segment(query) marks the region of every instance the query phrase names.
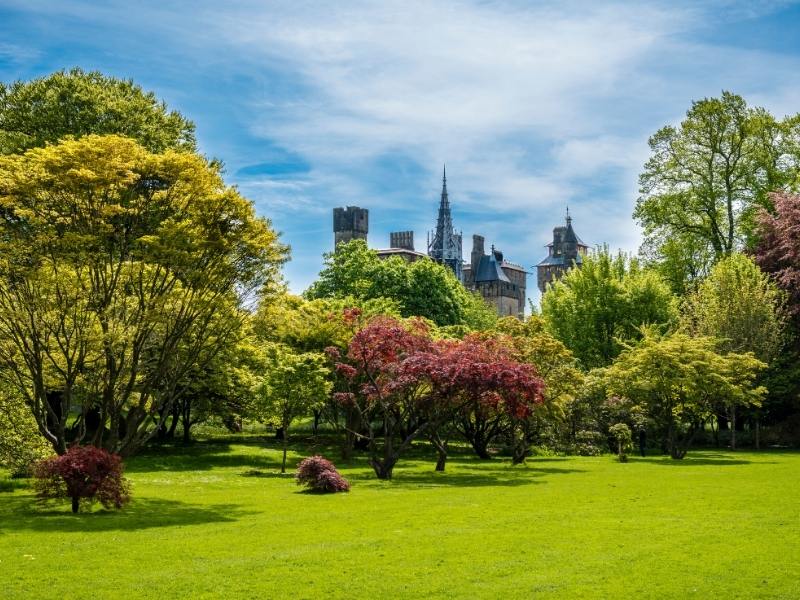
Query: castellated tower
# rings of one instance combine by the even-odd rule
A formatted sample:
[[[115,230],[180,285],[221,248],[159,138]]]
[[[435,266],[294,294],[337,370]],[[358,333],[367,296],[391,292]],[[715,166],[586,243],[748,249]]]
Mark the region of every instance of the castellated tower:
[[[333,212],[333,227],[335,238],[335,246],[342,242],[348,242],[354,239],[358,239],[367,240],[368,228],[368,209],[352,206],[348,206],[345,208],[335,208]]]

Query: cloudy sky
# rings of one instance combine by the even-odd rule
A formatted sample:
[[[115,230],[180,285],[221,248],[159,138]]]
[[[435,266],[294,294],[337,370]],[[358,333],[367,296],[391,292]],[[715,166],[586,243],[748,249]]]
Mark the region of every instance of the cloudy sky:
[[[244,2],[0,1],[0,80],[28,79],[75,65],[134,80],[195,121],[202,152],[225,161],[227,181],[239,186],[292,245],[292,260],[285,273],[293,291],[302,291],[320,271],[321,254],[332,247],[331,208],[351,204],[370,208],[370,245],[385,248],[390,230],[414,229],[419,250],[435,220],[442,166],[445,162],[456,227],[463,230],[467,256],[472,233],[481,233],[520,265],[535,266],[568,204],[578,233],[587,242],[635,252],[641,234],[631,219],[639,172],[648,155],[647,137],[665,124],[679,121],[693,100],[731,90],[781,116],[800,111],[800,4],[785,2],[567,2],[388,0],[365,2],[260,1]]]

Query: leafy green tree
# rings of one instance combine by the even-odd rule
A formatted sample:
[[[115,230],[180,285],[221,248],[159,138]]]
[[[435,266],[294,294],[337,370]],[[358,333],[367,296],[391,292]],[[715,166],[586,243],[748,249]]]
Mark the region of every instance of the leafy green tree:
[[[545,384],[542,403],[536,405],[526,423],[526,434],[531,438],[531,442],[555,446],[568,435],[566,413],[569,406],[575,401],[584,379],[573,354],[566,346],[547,331],[545,321],[539,315],[533,315],[524,321],[511,317],[506,317],[499,320],[494,329],[497,333],[509,336],[509,343],[514,348],[517,359],[535,366],[537,372]]]
[[[130,80],[122,80],[106,76],[96,71],[88,72],[75,68],[29,81],[18,81],[11,84],[0,83],[0,154],[13,154],[58,141],[67,136],[79,137],[90,134],[114,134],[132,138],[149,151],[157,153],[170,148],[194,151],[196,147],[193,123],[175,111],[169,111],[164,102],[158,100],[152,92],[145,92]]]
[[[174,404],[177,388],[191,368],[214,356],[208,345],[220,339],[220,331],[213,331],[222,307],[230,307],[244,319],[243,302],[276,277],[287,252],[266,220],[256,217],[252,203],[224,184],[217,166],[194,154],[170,150],[154,155],[129,138],[89,135],[0,159],[0,375],[31,408],[41,434],[62,454],[71,442],[85,441],[117,453],[130,454],[157,431],[162,407]]]
[[[420,260],[409,263],[398,257],[393,257],[383,260],[361,240],[354,240],[348,243],[338,245],[336,251],[325,255],[325,265],[317,280],[304,294],[309,299],[350,297],[360,301],[381,298],[387,298],[398,302],[402,317],[417,316],[427,318],[439,326],[466,325],[474,329],[486,329],[496,320],[496,313],[480,297],[466,290],[448,268],[429,260]]]
[[[734,253],[718,262],[695,292],[685,300],[682,318],[683,327],[692,334],[719,339],[719,348],[722,352],[751,353],[762,362],[769,363],[776,357],[783,345],[783,323],[782,296],[776,286],[749,257],[738,253]],[[736,402],[725,406],[731,426],[731,447],[736,448]]]
[[[676,300],[663,280],[653,271],[642,268],[636,259],[628,259],[622,254],[613,256],[606,249],[585,257],[581,268],[573,268],[559,281],[549,287],[542,299],[542,316],[549,331],[572,351],[584,369],[606,366],[618,355],[625,340],[634,340],[640,338],[640,327],[647,324],[670,326],[677,318]]]
[[[0,466],[8,468],[14,476],[25,476],[31,474],[31,469],[36,462],[52,454],[52,449],[42,437],[39,432],[35,421],[19,395],[6,387],[0,388]]]
[[[642,405],[653,419],[664,428],[666,445],[672,458],[681,459],[685,456],[696,434],[713,414],[715,402],[720,399],[727,403],[743,406],[758,406],[767,390],[754,384],[757,374],[767,366],[749,353],[741,354],[733,353],[721,354],[717,352],[717,341],[707,337],[691,337],[683,333],[674,333],[664,337],[648,331],[639,343],[627,347],[603,373],[604,381],[608,394],[620,396]]]
[[[266,370],[258,387],[256,410],[262,420],[274,422],[282,431],[283,452],[281,473],[286,473],[287,447],[290,427],[297,418],[310,415],[316,409],[323,405],[331,389],[328,370],[325,364],[325,357],[318,353],[296,353],[287,347],[278,345],[269,345],[265,357]]]
[[[643,226],[646,240],[656,258],[669,263],[666,269],[689,280],[704,272],[709,254],[717,260],[744,246],[751,240],[755,214],[759,207],[770,207],[769,192],[797,186],[800,169],[800,114],[779,121],[763,108],[748,106],[743,97],[724,91],[720,98],[707,98],[694,102],[679,126],[664,126],[649,139],[652,154],[640,177],[640,195],[633,216]],[[672,240],[679,240],[680,246],[673,245]]]

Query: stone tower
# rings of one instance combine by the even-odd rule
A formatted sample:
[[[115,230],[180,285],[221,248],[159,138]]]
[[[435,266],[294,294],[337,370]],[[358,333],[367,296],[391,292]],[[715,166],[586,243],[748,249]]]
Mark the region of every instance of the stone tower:
[[[582,260],[588,251],[588,247],[577,235],[572,226],[572,220],[567,207],[566,218],[566,226],[556,226],[553,231],[553,242],[547,245],[548,249],[548,256],[537,265],[537,274],[538,286],[542,294],[546,291],[548,284],[561,278],[565,272],[574,266],[578,267],[582,266]]]
[[[520,266],[505,260],[503,254],[492,245],[490,254],[485,255],[485,241],[483,236],[473,234],[473,245],[469,263],[464,268],[464,284],[467,289],[479,292],[484,299],[494,306],[499,316],[514,316],[520,318],[524,317],[526,297],[526,280],[527,272]]]
[[[345,208],[335,208],[333,212],[333,229],[335,237],[335,246],[342,242],[348,242],[354,239],[361,239],[366,241],[368,232],[368,209],[353,206],[349,206]]]
[[[428,254],[434,261],[447,266],[453,271],[459,281],[463,281],[462,246],[462,235],[454,231],[446,183],[446,169],[443,169],[443,183],[437,221],[436,230],[429,235]]]

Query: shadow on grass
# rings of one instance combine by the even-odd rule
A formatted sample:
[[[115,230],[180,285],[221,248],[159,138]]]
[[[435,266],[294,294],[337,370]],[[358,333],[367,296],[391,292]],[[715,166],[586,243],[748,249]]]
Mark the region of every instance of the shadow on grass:
[[[0,510],[0,532],[25,530],[36,531],[88,532],[111,531],[131,531],[162,527],[201,525],[203,524],[233,522],[253,512],[244,510],[233,504],[195,505],[172,500],[145,498],[136,500],[121,510],[108,510],[97,508],[91,512],[71,513],[67,503],[62,507],[40,507],[31,496],[5,499]]]
[[[454,461],[448,464],[446,472],[435,472],[431,463],[429,471],[406,470],[401,462],[395,471],[393,478],[389,483],[395,486],[430,487],[513,487],[546,483],[542,479],[549,476],[585,472],[581,469],[538,466],[534,461],[525,465],[513,466],[499,462],[495,465],[484,463],[462,463]],[[353,482],[379,481],[371,471],[366,472],[346,473],[346,477]]]
[[[732,454],[712,453],[698,453],[692,454],[691,450],[684,459],[673,459],[667,456],[639,457],[632,457],[632,461],[649,463],[655,465],[680,467],[708,465],[709,466],[732,466],[752,464],[754,462],[743,458],[739,458]],[[758,460],[759,464],[775,464],[775,461],[764,461]]]

